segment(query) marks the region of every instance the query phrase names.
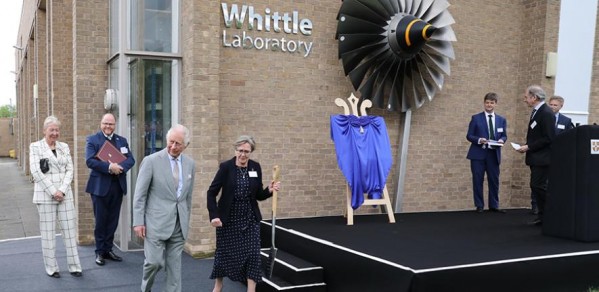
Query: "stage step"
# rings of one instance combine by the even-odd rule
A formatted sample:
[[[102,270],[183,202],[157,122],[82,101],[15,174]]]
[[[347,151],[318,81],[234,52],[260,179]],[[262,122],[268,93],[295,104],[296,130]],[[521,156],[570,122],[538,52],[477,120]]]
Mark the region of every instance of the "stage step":
[[[273,275],[271,279],[263,278],[264,282],[260,283],[256,289],[261,292],[272,291],[326,291],[326,285],[324,282],[324,271],[322,267],[315,265],[295,256],[278,248],[276,256],[275,265],[273,271]],[[269,260],[268,256],[270,251],[270,247],[261,249],[262,260],[266,271],[269,264]]]

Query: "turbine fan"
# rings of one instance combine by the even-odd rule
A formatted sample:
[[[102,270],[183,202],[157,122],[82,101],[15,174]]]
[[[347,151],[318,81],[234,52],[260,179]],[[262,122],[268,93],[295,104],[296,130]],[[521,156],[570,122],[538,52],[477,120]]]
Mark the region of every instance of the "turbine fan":
[[[345,75],[349,77],[354,88],[361,92],[361,100],[368,99],[380,108],[396,111],[400,109],[403,112],[421,107],[427,99],[431,101],[438,90],[441,90],[444,82],[444,75],[450,75],[450,60],[456,59],[451,42],[457,41],[451,26],[455,21],[447,10],[449,3],[444,0],[344,0],[339,11],[336,37],[339,42],[338,57],[342,60]]]

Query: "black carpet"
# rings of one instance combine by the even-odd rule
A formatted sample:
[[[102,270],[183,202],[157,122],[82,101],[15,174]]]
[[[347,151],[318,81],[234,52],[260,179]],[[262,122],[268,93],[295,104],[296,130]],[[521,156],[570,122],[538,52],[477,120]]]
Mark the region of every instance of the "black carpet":
[[[478,213],[473,211],[396,214],[397,223],[389,224],[386,215],[368,215],[354,216],[354,226],[346,226],[346,219],[341,216],[291,219],[277,219],[277,226],[287,230],[296,231],[325,242],[327,244],[317,246],[315,251],[308,250],[308,240],[293,238],[289,244],[292,251],[306,254],[307,259],[324,266],[329,291],[358,291],[382,283],[376,291],[581,291],[594,285],[599,285],[599,242],[581,242],[542,235],[540,227],[526,225],[535,217],[523,209],[514,209],[504,214],[488,212]],[[357,253],[377,258],[387,263],[383,266],[369,266],[366,272],[357,272],[358,266],[367,266],[362,259],[353,256]],[[277,234],[277,248],[285,249],[287,235],[283,231]],[[338,252],[329,246],[340,246],[345,253],[339,253],[333,263],[325,262],[325,258]],[[360,281],[351,282],[354,277],[361,277]],[[395,266],[396,271],[389,270],[389,266]],[[518,282],[530,280],[528,284]]]
[[[586,251],[599,251],[599,242],[587,243],[541,235],[541,228],[525,224],[534,218],[527,210],[519,209],[517,210],[508,210],[506,214],[486,212],[481,214],[471,211],[455,212],[409,213],[396,214],[397,223],[389,224],[385,215],[366,215],[354,217],[354,225],[348,227],[344,217],[322,217],[285,220],[281,219],[276,222],[278,226],[299,231],[373,256],[378,257],[415,269],[426,269],[467,264]]]

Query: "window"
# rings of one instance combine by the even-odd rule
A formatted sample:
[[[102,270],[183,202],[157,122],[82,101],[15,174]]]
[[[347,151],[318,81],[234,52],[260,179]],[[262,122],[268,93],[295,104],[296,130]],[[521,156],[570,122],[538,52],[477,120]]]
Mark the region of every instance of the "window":
[[[178,121],[178,103],[181,56],[178,49],[179,31],[179,0],[110,0],[110,55],[107,60],[109,73],[109,88],[118,89],[120,106],[114,114],[121,113],[119,121],[127,127],[117,130],[128,137],[130,149],[137,162],[128,173],[128,192],[133,193],[140,164],[144,157],[166,147],[166,133],[173,123]],[[115,244],[123,250],[138,249],[143,248],[143,240],[134,235],[131,218],[133,202],[131,196],[125,201],[127,211],[120,218],[119,226],[115,235]],[[120,46],[126,39],[127,45]],[[122,19],[121,14],[126,15],[126,19]]]
[[[171,127],[172,115],[172,85],[173,79],[172,64],[174,61],[135,59],[130,65],[131,87],[131,113],[133,117],[133,128],[139,130],[143,137],[143,140],[131,142],[136,146],[136,153],[141,153],[145,156],[161,150],[166,146],[166,131]]]
[[[178,32],[177,28],[178,18],[178,0],[139,0],[137,1],[131,1],[131,49],[137,51],[163,52],[174,53],[178,52],[177,44]]]

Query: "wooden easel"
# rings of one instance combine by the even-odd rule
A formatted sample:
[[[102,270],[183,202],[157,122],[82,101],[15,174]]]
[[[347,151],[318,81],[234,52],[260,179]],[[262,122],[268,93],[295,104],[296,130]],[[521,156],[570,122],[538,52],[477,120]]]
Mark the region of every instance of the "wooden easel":
[[[367,116],[366,109],[372,107],[372,102],[369,100],[362,101],[359,113],[357,107],[359,99],[352,94],[347,99],[349,102],[349,106],[346,101],[340,98],[335,99],[335,104],[340,107],[344,107],[344,114],[348,115],[352,114],[358,116]],[[381,199],[369,199],[366,195],[362,205],[377,205],[384,206],[388,215],[389,223],[395,223],[395,219],[388,192],[386,185],[385,185]],[[346,203],[344,215],[347,217],[347,225],[353,225],[353,221],[354,211],[351,205],[351,190],[348,183],[346,186]]]

